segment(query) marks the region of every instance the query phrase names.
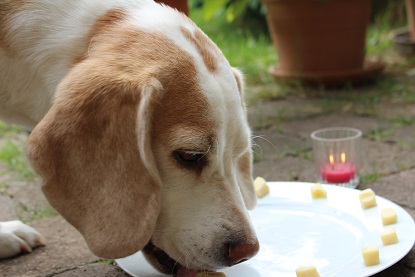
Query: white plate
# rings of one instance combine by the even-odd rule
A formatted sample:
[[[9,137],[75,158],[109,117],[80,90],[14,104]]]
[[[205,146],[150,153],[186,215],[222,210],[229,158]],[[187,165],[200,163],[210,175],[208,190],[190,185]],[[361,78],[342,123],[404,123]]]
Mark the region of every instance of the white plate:
[[[271,189],[270,194],[259,200],[257,206],[250,214],[258,236],[261,248],[258,254],[250,260],[235,266],[221,270],[229,277],[296,277],[295,271],[299,266],[314,265],[322,277],[357,277],[370,276],[383,270],[394,264],[406,255],[414,245],[415,239],[415,224],[413,219],[404,209],[383,197],[377,196],[377,206],[366,210],[361,208],[357,190],[325,185],[327,192],[327,199],[312,199],[310,189],[311,183],[291,182],[268,182]],[[131,256],[116,261],[121,268],[132,276],[141,277],[157,277],[166,276],[155,271],[145,260],[143,255],[139,252]],[[380,256],[380,264],[368,267],[364,265],[360,247],[378,244]],[[397,214],[399,221],[395,224],[384,227],[381,222],[380,210],[385,207],[392,207]],[[399,239],[397,244],[383,246],[380,237],[380,231],[390,228],[395,228]]]

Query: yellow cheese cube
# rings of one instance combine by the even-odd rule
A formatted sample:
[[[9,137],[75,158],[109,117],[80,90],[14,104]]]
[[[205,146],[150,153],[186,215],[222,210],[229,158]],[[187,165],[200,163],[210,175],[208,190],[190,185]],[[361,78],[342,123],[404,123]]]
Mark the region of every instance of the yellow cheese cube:
[[[366,189],[359,193],[359,196],[362,208],[367,209],[373,207],[377,205],[376,198],[376,196],[373,190],[369,188],[370,189]]]
[[[362,248],[362,253],[364,261],[364,264],[367,266],[371,266],[376,265],[380,263],[379,255],[379,251],[378,246],[368,246]]]
[[[311,193],[313,198],[325,198],[327,197],[327,193],[325,189],[322,187],[320,183],[316,183],[315,185],[311,186]]]
[[[269,187],[266,182],[264,178],[260,177],[256,177],[256,178],[254,181],[254,187],[257,197],[261,198],[268,194],[270,191]]]
[[[395,212],[392,208],[388,207],[389,208],[383,208],[381,211],[381,216],[383,225],[386,225],[393,224],[397,222],[397,216]]]
[[[297,269],[296,272],[297,277],[320,277],[315,266],[304,266]]]
[[[382,232],[381,233],[381,238],[383,245],[388,245],[398,243],[398,239],[397,234],[394,227],[390,229],[386,230]]]
[[[226,277],[226,275],[222,272],[199,272],[194,276],[197,277]]]

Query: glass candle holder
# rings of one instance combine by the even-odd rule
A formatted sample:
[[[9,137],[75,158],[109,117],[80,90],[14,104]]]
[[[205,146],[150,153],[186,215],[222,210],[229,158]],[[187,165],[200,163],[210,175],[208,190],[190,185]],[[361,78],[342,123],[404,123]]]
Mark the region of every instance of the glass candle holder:
[[[311,133],[311,136],[315,161],[317,170],[318,180],[320,183],[336,185],[351,188],[356,188],[359,184],[359,177],[358,172],[360,160],[360,148],[362,133],[360,130],[353,128],[339,127],[320,129]]]

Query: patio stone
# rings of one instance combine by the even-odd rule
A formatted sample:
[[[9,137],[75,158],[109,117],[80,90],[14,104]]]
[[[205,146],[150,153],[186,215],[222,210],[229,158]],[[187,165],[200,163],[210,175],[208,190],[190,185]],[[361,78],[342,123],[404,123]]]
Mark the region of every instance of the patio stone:
[[[22,276],[28,277],[47,276],[53,276],[57,273],[61,273],[67,270],[98,261],[100,259],[92,254],[87,247],[86,243],[78,231],[67,223],[61,216],[56,216],[51,218],[47,218],[39,221],[32,221],[29,225],[37,229],[45,238],[46,242],[46,246],[35,249],[32,253],[5,260],[0,261],[0,268],[1,276],[11,276],[15,277]],[[98,276],[106,276],[104,275],[95,275]]]
[[[55,277],[80,277],[78,276],[87,277],[95,277],[99,276],[112,277],[116,277],[131,276],[126,273],[121,269],[117,267],[110,265],[99,263],[89,264],[72,269],[59,273],[52,275]]]
[[[298,118],[305,118],[315,116],[321,113],[322,109],[315,102],[315,101],[303,98],[299,98],[289,97],[288,99],[284,99],[276,101],[259,102],[253,105],[248,106],[248,116],[250,125],[254,129],[262,129],[270,127],[275,125],[284,121],[290,120]]]
[[[287,121],[281,124],[280,128],[284,133],[289,134],[293,136],[299,136],[305,139],[310,139],[310,134],[314,131],[321,128],[336,127],[351,127],[356,128],[361,130],[364,134],[369,132],[374,129],[380,129],[389,127],[391,124],[385,121],[376,118],[359,116],[349,113],[333,113],[329,114],[326,114],[310,118],[306,118],[301,120],[297,120]]]
[[[16,213],[13,200],[8,196],[5,196],[0,194],[0,221],[16,220],[15,219],[17,218],[17,213]]]
[[[390,174],[394,174],[401,171],[409,169],[415,166],[415,160],[414,158],[415,152],[413,152],[401,149],[400,147],[394,144],[390,144],[376,141],[370,141],[363,138],[361,148],[361,159],[362,163],[361,168],[361,173],[377,173],[383,176]]]
[[[270,181],[301,181],[314,182],[317,180],[315,171],[314,162],[302,158],[294,157],[285,157],[285,158],[270,160],[262,161],[255,164],[254,169],[254,177],[260,176]]]

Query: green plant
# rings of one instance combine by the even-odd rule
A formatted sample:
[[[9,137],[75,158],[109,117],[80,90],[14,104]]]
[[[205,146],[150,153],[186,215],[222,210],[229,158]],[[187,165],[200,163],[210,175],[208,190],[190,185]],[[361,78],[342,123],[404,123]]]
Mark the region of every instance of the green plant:
[[[366,136],[371,140],[374,141],[383,141],[387,139],[391,134],[393,130],[391,129],[384,129],[377,127],[370,129]]]
[[[2,136],[6,134],[6,133],[13,132],[18,132],[22,131],[22,128],[18,126],[14,125],[9,125],[1,121],[0,122],[0,136]]]
[[[274,49],[269,37],[268,33],[263,33],[255,34],[249,29],[241,26],[234,22],[228,23],[223,13],[214,20],[209,21],[203,18],[203,12],[201,8],[195,7],[189,12],[192,19],[218,46],[222,51],[224,55],[229,61],[231,65],[237,67],[242,70],[248,83],[253,84],[261,84],[273,82],[273,78],[268,72],[269,66],[276,63],[276,57]]]
[[[201,0],[197,1],[197,5],[202,6],[203,13],[204,19],[208,20],[212,19],[215,15],[217,15],[221,13],[225,13],[227,21],[230,22],[234,21],[237,18],[241,16],[249,10],[255,11],[264,16],[265,12],[263,4],[260,0]]]
[[[25,157],[24,151],[23,151],[22,147],[17,145],[9,139],[3,142],[0,146],[0,160],[8,165],[13,171],[18,173],[20,176],[27,177],[33,177],[34,175],[33,171],[31,170],[29,165]]]
[[[96,263],[101,264],[109,265],[113,266],[117,266],[117,264],[115,260],[111,259],[101,259],[97,261],[96,262]]]
[[[37,210],[26,205],[22,203],[19,203],[18,206],[17,210],[18,214],[18,218],[24,222],[28,222],[36,220],[40,220],[46,218],[47,218],[58,215],[57,211],[50,207],[41,210]]]
[[[370,172],[372,173],[367,173],[361,174],[361,177],[360,182],[362,185],[365,184],[374,182],[381,178],[383,176],[380,173],[376,172]]]

